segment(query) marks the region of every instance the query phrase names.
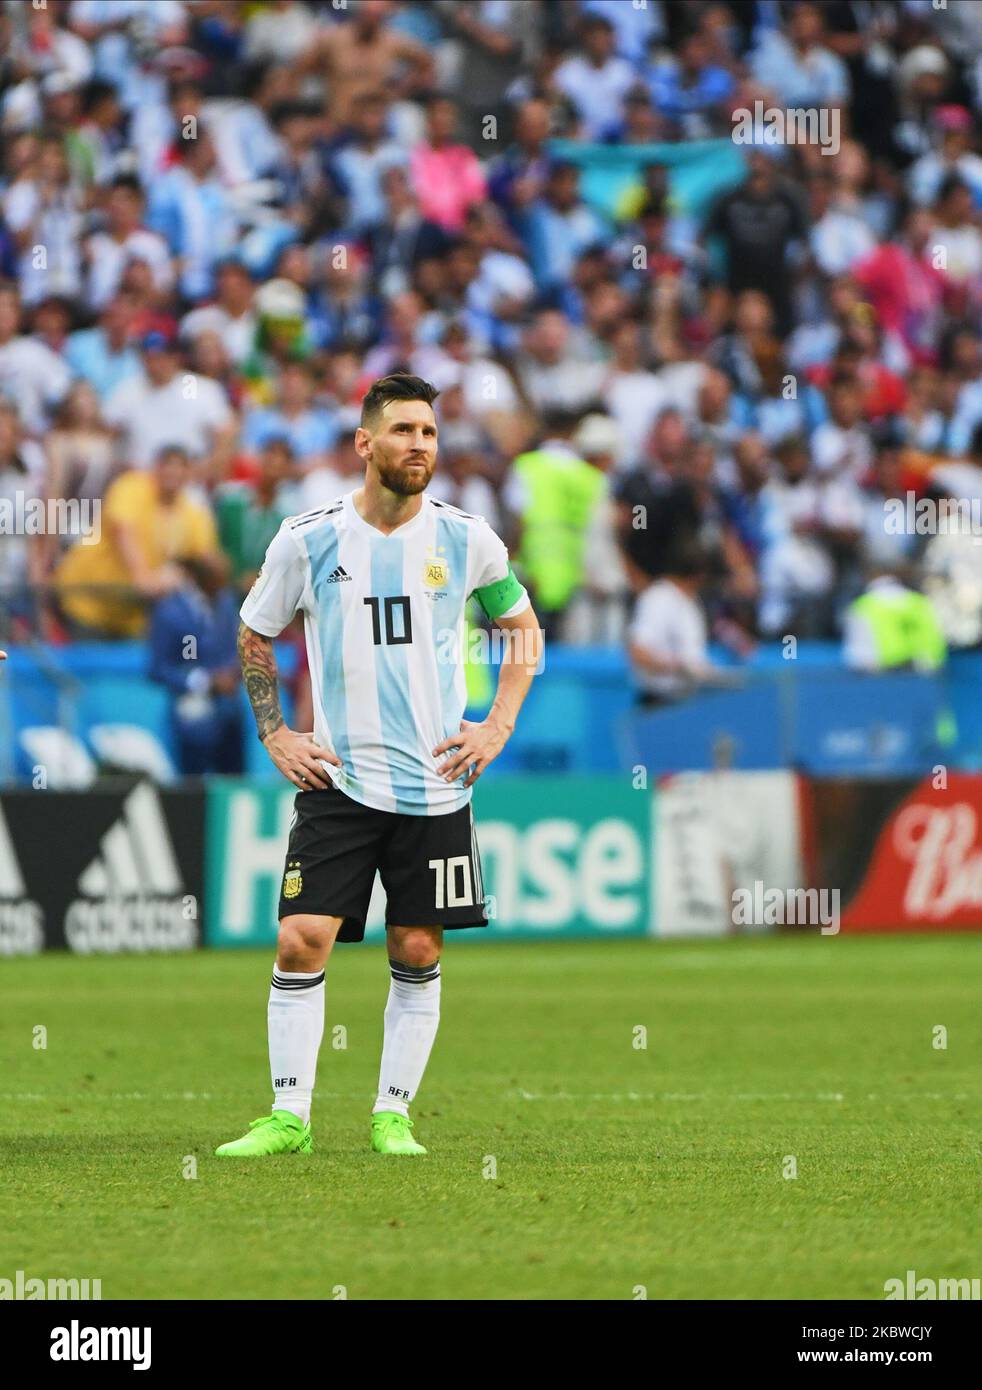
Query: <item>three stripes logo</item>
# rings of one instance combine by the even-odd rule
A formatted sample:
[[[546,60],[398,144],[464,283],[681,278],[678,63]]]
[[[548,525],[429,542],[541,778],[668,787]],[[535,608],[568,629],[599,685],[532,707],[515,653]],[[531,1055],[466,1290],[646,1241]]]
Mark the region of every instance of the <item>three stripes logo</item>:
[[[32,955],[41,951],[44,943],[44,914],[40,904],[26,896],[26,887],[3,811],[0,807],[0,957],[8,955]]]
[[[326,583],[337,583],[346,581],[350,582],[352,578],[342,566],[338,566],[326,579]]]
[[[194,898],[185,894],[170,834],[157,792],[150,783],[141,783],[124,799],[121,816],[101,837],[99,852],[78,877],[78,890],[83,896],[71,903],[65,916],[65,935],[68,946],[81,953],[190,948],[197,943],[197,908]]]

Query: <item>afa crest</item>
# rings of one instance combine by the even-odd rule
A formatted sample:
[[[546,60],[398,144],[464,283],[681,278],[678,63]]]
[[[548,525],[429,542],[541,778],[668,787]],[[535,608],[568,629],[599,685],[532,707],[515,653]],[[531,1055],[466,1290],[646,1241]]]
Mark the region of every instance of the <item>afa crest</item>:
[[[423,569],[423,582],[433,588],[445,587],[449,579],[449,565],[445,560],[429,557],[425,561]]]
[[[282,891],[284,899],[292,899],[298,896],[302,890],[303,883],[301,870],[299,861],[295,861],[292,865],[288,864],[286,873],[284,877]]]

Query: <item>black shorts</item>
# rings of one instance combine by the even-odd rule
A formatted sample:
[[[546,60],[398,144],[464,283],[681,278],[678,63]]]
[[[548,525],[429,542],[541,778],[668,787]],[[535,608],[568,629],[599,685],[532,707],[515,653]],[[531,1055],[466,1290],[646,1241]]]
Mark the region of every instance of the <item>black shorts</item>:
[[[343,917],[338,941],[362,941],[375,875],[378,870],[387,897],[385,926],[441,926],[449,929],[487,926],[481,865],[470,804],[446,815],[419,816],[383,811],[365,806],[334,788],[297,793],[278,911],[279,919],[299,913]]]

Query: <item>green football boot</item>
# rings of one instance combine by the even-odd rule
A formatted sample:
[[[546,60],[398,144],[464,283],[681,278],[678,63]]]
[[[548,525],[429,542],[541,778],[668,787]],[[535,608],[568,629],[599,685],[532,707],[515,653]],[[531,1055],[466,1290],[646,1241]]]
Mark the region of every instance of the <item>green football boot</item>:
[[[250,1132],[241,1138],[221,1145],[215,1151],[216,1156],[250,1157],[284,1153],[310,1153],[312,1149],[311,1126],[289,1111],[277,1110],[250,1123]]]
[[[408,1117],[396,1112],[378,1112],[372,1115],[372,1128],[371,1147],[375,1152],[394,1155],[413,1155],[426,1154],[427,1150],[412,1137],[412,1122]]]

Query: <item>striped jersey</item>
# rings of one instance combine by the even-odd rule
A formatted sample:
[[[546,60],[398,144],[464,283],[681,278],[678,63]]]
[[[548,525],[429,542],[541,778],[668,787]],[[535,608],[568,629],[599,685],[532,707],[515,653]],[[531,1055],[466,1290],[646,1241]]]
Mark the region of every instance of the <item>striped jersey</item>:
[[[264,564],[240,611],[242,622],[271,639],[279,634],[298,610],[303,612],[313,701],[315,739],[335,752],[344,766],[323,765],[337,787],[359,802],[380,810],[418,815],[448,814],[468,804],[471,790],[439,778],[432,748],[459,730],[466,703],[464,613],[470,593],[509,575],[507,549],[485,520],[424,495],[419,513],[387,536],[361,518],[349,494],[328,506],[287,518],[268,547]],[[525,590],[504,616],[513,616],[529,606]]]

